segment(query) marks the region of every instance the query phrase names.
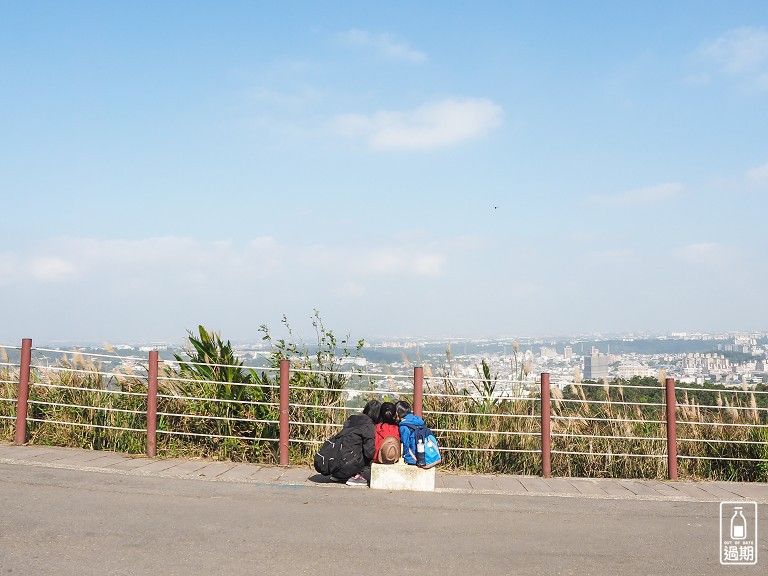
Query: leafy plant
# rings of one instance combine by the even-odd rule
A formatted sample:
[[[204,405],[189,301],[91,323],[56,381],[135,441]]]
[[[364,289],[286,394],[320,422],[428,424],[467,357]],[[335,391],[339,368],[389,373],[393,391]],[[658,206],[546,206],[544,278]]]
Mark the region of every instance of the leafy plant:
[[[271,415],[262,384],[262,379],[255,370],[245,368],[241,359],[236,356],[229,340],[225,342],[220,335],[200,325],[196,334],[188,330],[188,347],[185,359],[176,353],[177,369],[166,365],[164,386],[175,398],[167,398],[164,408],[160,423],[162,427],[181,426],[183,430],[201,437],[212,435],[222,438],[210,440],[226,455],[238,454],[242,457],[260,452],[258,443],[251,442],[251,446],[244,451],[238,438],[251,439],[276,435],[276,429],[265,428],[264,421]],[[181,414],[174,417],[168,414]]]
[[[480,397],[479,399],[473,399],[478,408],[487,411],[491,408],[498,405],[499,399],[494,397],[495,392],[498,379],[498,373],[492,376],[490,366],[486,360],[482,359],[480,367],[476,367],[480,381],[471,380],[472,385],[478,393]]]
[[[258,329],[263,333],[262,340],[269,342],[271,349],[269,361],[272,368],[277,368],[282,360],[289,360],[291,365],[290,388],[290,421],[304,423],[292,426],[292,435],[299,443],[291,448],[296,458],[308,460],[315,450],[314,443],[329,436],[332,429],[341,426],[347,415],[347,409],[345,393],[361,371],[355,367],[345,373],[340,370],[345,359],[359,356],[365,343],[362,338],[354,344],[349,334],[339,340],[332,330],[326,329],[319,312],[315,308],[312,318],[312,324],[315,330],[316,342],[312,348],[301,341],[297,342],[286,316],[281,319],[289,337],[276,339],[265,324]],[[278,383],[276,376],[266,377],[275,387]]]

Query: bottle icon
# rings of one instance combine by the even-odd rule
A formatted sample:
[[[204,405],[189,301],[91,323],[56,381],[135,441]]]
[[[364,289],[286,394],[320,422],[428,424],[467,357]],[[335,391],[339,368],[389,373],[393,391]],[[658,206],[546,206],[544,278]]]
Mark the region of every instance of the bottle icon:
[[[747,524],[742,512],[742,507],[735,507],[733,515],[730,522],[730,534],[732,540],[741,540],[746,539],[747,535],[747,529],[746,531]]]
[[[416,448],[417,452],[417,463],[419,466],[423,466],[426,464],[425,459],[425,448],[423,440],[420,438],[417,442]]]

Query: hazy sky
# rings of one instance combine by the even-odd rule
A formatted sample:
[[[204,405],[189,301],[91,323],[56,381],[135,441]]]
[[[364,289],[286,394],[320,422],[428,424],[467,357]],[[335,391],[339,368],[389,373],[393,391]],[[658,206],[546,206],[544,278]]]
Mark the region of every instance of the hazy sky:
[[[0,343],[15,343],[22,338],[100,341],[179,339],[200,322],[232,339],[257,337],[261,323],[277,329],[284,313],[304,336],[315,307],[334,331],[364,338],[405,335],[470,337],[594,332],[767,330],[768,262],[768,2],[757,1],[559,2],[92,2],[0,1]]]

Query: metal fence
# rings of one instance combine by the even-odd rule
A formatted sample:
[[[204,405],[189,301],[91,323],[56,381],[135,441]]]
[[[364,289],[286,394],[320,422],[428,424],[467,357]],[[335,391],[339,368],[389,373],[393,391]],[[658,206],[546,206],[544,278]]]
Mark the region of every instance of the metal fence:
[[[665,476],[676,480],[679,466],[689,461],[729,462],[744,466],[765,466],[768,461],[768,409],[755,400],[766,391],[731,389],[718,391],[679,386],[669,377],[662,386],[580,383],[552,386],[546,372],[535,383],[501,379],[461,378],[448,374],[426,377],[420,366],[407,375],[317,370],[282,360],[278,367],[247,367],[160,359],[156,350],[143,357],[101,354],[33,347],[27,338],[20,347],[0,345],[0,425],[13,429],[15,443],[22,444],[43,427],[88,428],[132,438],[135,446],[140,443],[150,457],[157,454],[158,437],[271,445],[270,451],[281,465],[289,464],[291,445],[312,449],[341,426],[350,411],[358,410],[355,398],[409,399],[415,414],[423,416],[441,443],[441,450],[458,461],[464,455],[489,458],[528,457],[542,476],[551,477],[553,458],[569,471],[575,462],[589,462],[598,467],[619,459],[651,461],[650,475],[666,462]],[[181,366],[236,369],[253,374],[249,380],[235,383],[184,376]],[[699,403],[688,394],[719,394],[716,403]],[[647,392],[651,399],[630,399]]]

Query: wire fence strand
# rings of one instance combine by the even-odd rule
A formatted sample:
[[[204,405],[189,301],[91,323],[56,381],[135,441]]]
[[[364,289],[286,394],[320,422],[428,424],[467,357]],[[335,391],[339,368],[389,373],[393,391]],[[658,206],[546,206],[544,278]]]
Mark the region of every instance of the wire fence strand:
[[[141,415],[146,415],[146,411],[140,410],[135,410],[123,409],[108,407],[103,407],[84,405],[68,404],[33,400],[29,400],[29,404],[68,408],[72,408],[84,410],[91,410],[120,413],[127,413]]]
[[[146,429],[137,429],[125,427],[122,427],[84,423],[69,421],[49,420],[33,418],[27,418],[27,422],[35,422],[49,424],[57,424],[70,426],[94,428],[105,429],[120,431],[125,431],[146,433]]]
[[[146,393],[116,390],[112,390],[100,388],[92,388],[72,386],[58,385],[48,383],[38,382],[33,386],[47,388],[69,390],[74,390],[90,392],[100,394],[109,394],[131,396],[136,396],[147,397]]]
[[[279,442],[279,438],[259,437],[250,437],[214,434],[197,433],[184,431],[175,431],[158,429],[156,434],[164,434],[178,436],[186,436],[201,437],[215,439],[230,439],[246,441],[256,441]]]

